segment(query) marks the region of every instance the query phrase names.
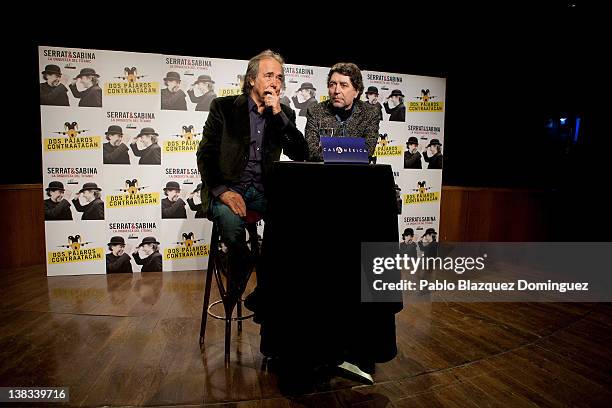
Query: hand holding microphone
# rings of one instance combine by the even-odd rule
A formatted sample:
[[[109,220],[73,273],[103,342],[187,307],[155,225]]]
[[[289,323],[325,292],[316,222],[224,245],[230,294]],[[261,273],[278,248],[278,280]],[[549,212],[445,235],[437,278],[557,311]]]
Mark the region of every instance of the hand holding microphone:
[[[266,89],[264,92],[264,102],[265,108],[271,109],[273,114],[278,114],[281,110],[280,104],[280,100],[279,96],[275,90]]]

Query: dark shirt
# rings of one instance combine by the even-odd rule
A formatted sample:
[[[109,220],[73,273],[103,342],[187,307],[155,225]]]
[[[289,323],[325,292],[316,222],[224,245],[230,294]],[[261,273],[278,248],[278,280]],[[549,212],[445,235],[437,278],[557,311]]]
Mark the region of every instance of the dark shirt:
[[[189,198],[188,197],[187,202],[191,210],[196,212],[195,214],[195,218],[205,218],[204,210],[201,204],[195,204],[195,202],[193,198]]]
[[[83,91],[78,91],[76,84],[70,84],[69,87],[74,97],[80,99],[78,107],[102,107],[102,92],[101,88],[97,85],[93,85],[93,86]]]
[[[161,110],[187,110],[186,95],[184,91],[180,89],[175,92],[173,92],[166,88],[161,90]]]
[[[81,205],[78,199],[76,198],[72,200],[75,208],[78,212],[83,212],[81,220],[104,220],[104,203],[101,199],[97,198],[85,205]]]
[[[259,114],[257,104],[249,97],[248,102],[250,122],[250,134],[249,157],[247,165],[242,174],[239,185],[245,192],[251,185],[263,193],[262,174],[262,160],[263,138],[266,126],[266,112]]]
[[[118,146],[114,146],[109,143],[103,143],[103,164],[130,164],[130,161],[128,153],[128,148],[123,142]]]
[[[143,259],[141,259],[137,251],[133,255],[134,260],[138,265],[142,265],[141,272],[162,272],[162,255],[157,251],[149,256]]]
[[[404,168],[407,169],[422,169],[421,157],[421,153],[417,151],[415,153],[411,153],[408,149],[404,153]]]
[[[125,253],[120,256],[116,256],[111,252],[106,255],[106,269],[107,273],[133,273],[129,255]]]
[[[224,184],[216,186],[210,190],[213,196],[216,198],[233,187],[240,193],[246,192],[249,186],[253,186],[261,192],[264,192],[262,177],[263,139],[267,120],[272,118],[273,113],[267,109],[260,115],[256,104],[249,95],[247,98],[249,112],[250,130],[249,158],[246,166],[241,174],[240,181],[236,186],[229,186]],[[282,110],[277,114],[284,126],[288,126],[290,122],[288,117]]]
[[[423,157],[428,164],[428,169],[442,169],[443,161],[443,155],[440,153],[436,153],[436,154],[432,156],[428,156],[427,151],[423,152]]]
[[[45,82],[40,84],[40,105],[69,106],[69,100],[67,95],[68,89],[61,83],[57,86],[52,86]]]
[[[400,253],[405,254],[409,257],[417,259],[417,246],[415,242],[406,243],[401,241],[400,246]]]
[[[135,155],[140,157],[139,164],[153,165],[157,165],[161,164],[161,147],[156,143],[154,143],[142,150],[139,150],[136,143],[132,143],[130,146],[134,154]]]
[[[195,92],[192,90],[188,90],[188,94],[192,103],[196,103],[195,111],[209,111],[212,100],[216,98],[217,96],[213,91],[209,91],[204,94],[200,96],[195,96]]]
[[[296,109],[300,109],[299,116],[306,116],[308,108],[317,103],[317,100],[313,97],[312,97],[305,101],[301,103],[299,101],[297,97],[293,95],[292,100],[294,105]]]
[[[54,202],[49,198],[49,199],[44,200],[45,220],[72,220],[72,214],[70,208],[70,204],[67,200],[63,199],[58,203]]]
[[[175,202],[170,201],[168,198],[164,198],[161,203],[162,207],[162,219],[179,218],[187,218],[185,206],[185,202],[179,197]]]
[[[405,105],[402,103],[398,105],[393,108],[390,108],[388,102],[384,102],[384,106],[386,113],[390,115],[389,120],[390,121],[405,121]]]

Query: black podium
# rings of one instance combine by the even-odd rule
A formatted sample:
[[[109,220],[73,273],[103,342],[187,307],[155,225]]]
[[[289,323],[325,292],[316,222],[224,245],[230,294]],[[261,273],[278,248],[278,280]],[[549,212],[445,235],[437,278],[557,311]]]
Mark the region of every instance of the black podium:
[[[395,337],[395,314],[402,309],[402,303],[362,303],[360,296],[360,255],[362,242],[398,242],[397,202],[393,174],[390,165],[370,165],[276,162],[272,173],[266,183],[268,202],[262,251],[262,264],[258,271],[258,288],[262,289],[261,350],[263,354],[298,359],[314,364],[324,364],[350,361],[364,367],[392,359],[397,353]]]

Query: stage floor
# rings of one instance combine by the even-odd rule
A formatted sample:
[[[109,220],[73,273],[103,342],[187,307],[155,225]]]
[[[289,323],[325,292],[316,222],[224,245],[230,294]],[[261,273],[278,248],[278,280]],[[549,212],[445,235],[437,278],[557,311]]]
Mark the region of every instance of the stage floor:
[[[205,276],[205,272],[185,272],[46,277],[44,266],[0,271],[2,294],[0,301],[0,386],[69,386],[71,406],[158,406],[273,407],[507,407],[560,406],[609,407],[612,396],[612,304],[542,303],[423,303],[408,305],[396,316],[399,355],[391,362],[377,365],[374,386],[366,386],[338,376],[315,393],[296,397],[283,396],[279,391],[275,374],[262,370],[262,356],[259,352],[259,326],[247,320],[241,336],[237,336],[234,325],[230,368],[224,368],[223,347],[223,323],[209,318],[206,346],[201,352],[198,342]],[[219,297],[214,286],[212,300]]]

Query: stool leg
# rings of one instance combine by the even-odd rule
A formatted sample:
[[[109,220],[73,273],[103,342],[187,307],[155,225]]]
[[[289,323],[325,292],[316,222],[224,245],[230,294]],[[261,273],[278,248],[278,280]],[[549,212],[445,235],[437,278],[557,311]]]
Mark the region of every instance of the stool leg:
[[[212,283],[212,277],[214,273],[214,258],[217,254],[218,238],[216,224],[213,224],[213,227],[211,243],[209,255],[208,266],[206,278],[205,290],[200,333],[200,337],[199,341],[200,345],[204,344],[206,326],[208,314],[207,311],[210,301],[210,294]]]
[[[228,366],[230,358],[231,331],[231,319],[233,312],[234,305],[232,301],[232,297],[231,293],[228,293],[225,298],[223,303],[226,317],[225,322],[225,365]],[[229,284],[229,278],[228,276],[228,286]]]
[[[239,297],[237,305],[237,317],[240,319],[242,316],[242,304]],[[238,325],[237,323],[238,329],[237,328],[238,334],[241,334],[242,330],[242,321],[240,320],[238,320]]]

